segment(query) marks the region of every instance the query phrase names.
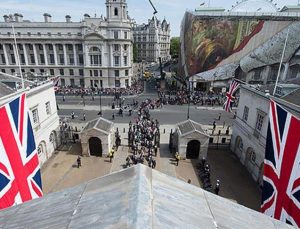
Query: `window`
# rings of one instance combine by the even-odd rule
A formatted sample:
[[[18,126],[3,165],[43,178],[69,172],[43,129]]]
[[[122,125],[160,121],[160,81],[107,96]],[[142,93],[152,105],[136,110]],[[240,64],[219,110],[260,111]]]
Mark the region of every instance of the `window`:
[[[75,85],[75,80],[74,79],[70,79],[71,86],[74,87]]]
[[[60,82],[61,80],[61,86],[65,86],[65,79],[61,79]]]
[[[84,64],[84,61],[83,54],[80,54],[78,55],[79,59],[79,64],[82,65]]]
[[[77,47],[78,51],[82,51],[83,49],[82,45],[81,44],[77,44]]]
[[[114,66],[119,66],[120,64],[120,57],[118,56],[114,56]]]
[[[118,39],[118,31],[114,31],[114,39]]]
[[[73,50],[73,45],[71,44],[67,44],[68,50],[71,51]]]
[[[49,50],[53,50],[53,45],[52,44],[48,44],[48,48]]]
[[[50,75],[54,75],[54,69],[50,69]]]
[[[30,54],[30,60],[31,64],[35,64],[35,59],[34,54]]]
[[[249,109],[250,108],[246,106],[244,107],[243,120],[246,121],[248,120]]]
[[[3,64],[6,64],[5,55],[3,54],[1,54],[1,60]]]
[[[255,129],[259,131],[261,131],[263,123],[264,117],[262,114],[258,113],[257,117],[256,128]]]
[[[44,54],[40,54],[40,58],[41,64],[45,64],[45,61]]]
[[[64,69],[59,69],[60,75],[64,75]]]
[[[55,64],[55,61],[54,54],[49,54],[50,59],[49,57],[50,61],[50,64]]]
[[[59,62],[61,65],[64,64],[64,54],[59,54]]]
[[[42,44],[38,44],[38,46],[39,50],[43,50],[43,48]]]
[[[124,51],[127,51],[128,45],[126,43],[124,46]]]
[[[21,64],[25,64],[25,58],[24,54],[20,54],[20,58]]]
[[[58,48],[61,52],[63,49],[63,45],[59,44],[58,47]]]
[[[15,69],[11,69],[11,73],[14,74],[15,73]]]
[[[74,74],[74,70],[73,69],[69,69],[69,73],[72,77]]]
[[[91,69],[90,71],[90,75],[92,78],[93,74],[93,71]]]
[[[124,39],[128,39],[128,32],[125,31],[124,34]]]
[[[74,65],[74,55],[73,54],[69,54],[69,59],[70,65]]]
[[[114,44],[114,51],[119,51],[119,45],[118,44]]]
[[[39,32],[36,34],[39,36],[41,36],[41,33]]]
[[[62,35],[61,32],[57,32],[59,33],[56,35],[61,36]]]
[[[38,110],[37,108],[33,109],[32,108],[32,112],[33,122],[34,124],[38,124],[39,123],[39,119]]]
[[[51,114],[51,110],[50,101],[49,101],[45,103],[46,109],[46,114],[49,115]]]
[[[5,69],[1,69],[2,74],[3,73],[6,73],[6,70]]]
[[[114,16],[118,16],[118,8],[115,8],[114,11]]]
[[[127,66],[128,64],[128,60],[127,56],[122,57],[124,58],[124,66]]]
[[[120,80],[115,80],[115,85],[116,87],[120,87]]]
[[[98,70],[94,70],[94,76],[96,76],[97,78],[98,74]]]
[[[90,55],[90,61],[91,65],[98,66],[100,65],[100,67],[102,63],[101,56],[102,55]]]
[[[83,69],[79,69],[79,75],[82,76],[84,75],[84,73]]]
[[[42,74],[46,71],[44,69],[40,69],[40,73]]]
[[[102,70],[99,70],[99,76],[103,77],[102,76]],[[101,80],[101,82],[102,82],[102,81]]]
[[[115,77],[119,77],[119,70],[115,70],[114,73],[115,71]]]
[[[129,74],[129,70],[125,70],[125,76],[128,76]]]
[[[15,64],[16,63],[14,54],[11,54],[11,60],[12,64]]]

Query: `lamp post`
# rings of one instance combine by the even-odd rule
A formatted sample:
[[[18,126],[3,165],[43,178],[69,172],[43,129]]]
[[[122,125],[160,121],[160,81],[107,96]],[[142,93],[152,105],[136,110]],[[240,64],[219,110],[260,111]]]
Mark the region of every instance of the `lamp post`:
[[[99,93],[100,102],[99,106],[100,104],[100,110],[98,114],[98,115],[102,116],[102,97],[101,99],[102,93],[102,89],[99,89],[101,90],[97,93]]]

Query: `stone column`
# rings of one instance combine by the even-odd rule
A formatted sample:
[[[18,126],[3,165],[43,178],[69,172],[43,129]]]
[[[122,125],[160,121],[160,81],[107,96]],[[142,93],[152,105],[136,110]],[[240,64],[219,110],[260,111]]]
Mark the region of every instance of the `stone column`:
[[[123,55],[123,49],[122,51],[123,48],[121,44],[119,44],[120,46],[120,66],[121,68],[124,64],[123,63],[124,58]]]
[[[64,60],[64,65],[68,65],[67,58],[66,44],[63,44]]]
[[[25,65],[28,66],[29,65],[28,62],[28,56],[26,46],[27,45],[23,44],[23,49],[25,61]]]
[[[7,53],[6,44],[3,44],[3,48],[5,59],[5,64],[8,65],[9,65],[9,61]]]
[[[15,44],[13,44],[13,49],[15,60],[15,65],[18,65],[18,60],[16,48]]]
[[[90,66],[90,61],[88,53],[88,47],[85,45],[83,45],[83,53],[85,61],[85,65],[88,66]]]
[[[45,44],[42,44],[43,46],[44,57],[45,61],[45,65],[48,65],[48,61],[47,56],[48,58],[46,46]]]
[[[35,60],[35,65],[39,65],[38,60],[37,54],[36,45],[35,44],[31,44],[33,45],[34,56]]]
[[[53,45],[54,57],[55,65],[58,65],[57,53],[56,46],[55,44],[51,44]]]
[[[73,48],[74,58],[74,65],[77,66],[77,57],[76,46],[77,45],[73,44]]]

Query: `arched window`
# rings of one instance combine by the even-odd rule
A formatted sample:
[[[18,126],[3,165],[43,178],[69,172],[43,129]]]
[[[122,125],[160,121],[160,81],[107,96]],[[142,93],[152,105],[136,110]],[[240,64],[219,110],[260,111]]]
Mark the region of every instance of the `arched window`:
[[[90,60],[90,64],[93,66],[100,66],[102,65],[101,50],[97,47],[91,47],[89,51]]]
[[[114,15],[117,16],[118,16],[118,8],[115,8],[114,11]]]

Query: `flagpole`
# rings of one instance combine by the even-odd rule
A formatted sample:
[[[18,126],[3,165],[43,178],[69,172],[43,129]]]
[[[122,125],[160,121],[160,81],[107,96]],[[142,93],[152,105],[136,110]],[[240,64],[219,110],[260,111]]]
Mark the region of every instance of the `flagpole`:
[[[16,51],[16,55],[17,65],[18,65],[21,78],[22,85],[22,89],[25,89],[24,81],[21,68],[21,64],[20,62],[18,49],[17,44],[15,32],[14,25],[12,22],[12,28],[14,40],[15,47]]]
[[[284,45],[282,54],[280,63],[278,71],[275,85],[273,93],[273,96],[275,96],[275,94],[279,78],[282,65],[285,51],[286,49],[288,37],[289,35],[290,28],[289,26],[287,33]]]

